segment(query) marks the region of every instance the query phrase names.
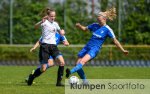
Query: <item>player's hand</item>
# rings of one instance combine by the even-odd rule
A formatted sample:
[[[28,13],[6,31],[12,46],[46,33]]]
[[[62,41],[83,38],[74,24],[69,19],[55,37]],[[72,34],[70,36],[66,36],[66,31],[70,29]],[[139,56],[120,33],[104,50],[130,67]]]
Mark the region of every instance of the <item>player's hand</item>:
[[[32,48],[31,47],[30,52],[32,52],[36,49],[34,48]]]
[[[44,23],[46,20],[47,19],[42,19],[42,23]]]
[[[69,46],[69,42],[68,41],[64,41],[63,44],[63,45],[68,46]]]
[[[48,19],[48,16],[44,16],[42,19],[42,22],[46,22],[44,21]]]
[[[126,55],[130,54],[129,53],[129,51],[125,50],[122,52]]]
[[[80,27],[82,25],[80,23],[76,23],[76,27]]]
[[[65,31],[63,29],[61,30],[60,31],[60,35],[63,35],[61,36],[65,35]]]

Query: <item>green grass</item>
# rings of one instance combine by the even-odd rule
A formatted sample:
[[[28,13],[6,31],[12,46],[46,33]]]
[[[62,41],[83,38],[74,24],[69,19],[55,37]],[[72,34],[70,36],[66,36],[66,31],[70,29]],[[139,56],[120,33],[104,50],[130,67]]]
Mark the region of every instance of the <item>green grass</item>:
[[[56,66],[52,68],[51,68],[35,80],[36,83],[31,86],[27,86],[25,82],[25,80],[26,76],[30,73],[32,69],[37,68],[34,66],[0,66],[0,94],[65,94],[64,89],[66,88],[62,87],[57,87],[55,86],[57,73],[57,68]],[[146,68],[126,67],[84,67],[84,69],[88,79],[149,79],[150,77],[150,68]],[[78,74],[73,74],[76,75]]]

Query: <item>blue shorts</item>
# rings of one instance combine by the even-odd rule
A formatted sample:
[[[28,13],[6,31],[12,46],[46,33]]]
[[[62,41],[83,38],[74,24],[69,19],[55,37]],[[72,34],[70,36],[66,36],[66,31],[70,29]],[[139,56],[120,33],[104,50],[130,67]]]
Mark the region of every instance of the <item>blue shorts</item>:
[[[87,54],[89,54],[91,58],[89,59],[92,59],[96,57],[99,52],[99,48],[97,47],[89,47],[85,46],[78,54],[79,59],[80,58],[82,58]]]

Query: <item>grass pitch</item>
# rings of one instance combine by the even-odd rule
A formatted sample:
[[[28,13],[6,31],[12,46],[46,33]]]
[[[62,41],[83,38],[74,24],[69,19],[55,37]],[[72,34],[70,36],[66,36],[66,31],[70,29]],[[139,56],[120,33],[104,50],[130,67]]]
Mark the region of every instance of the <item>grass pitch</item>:
[[[31,86],[27,86],[26,82],[25,84],[25,79],[32,70],[36,68],[36,66],[0,66],[0,94],[65,94],[65,88],[63,87],[57,87],[55,86],[56,82],[57,72],[58,67],[56,66],[49,69],[43,74],[41,76],[34,80],[36,83]],[[84,70],[88,79],[150,79],[150,68],[146,67],[145,68],[129,67],[84,67]],[[64,74],[64,80],[65,78],[65,72]],[[76,75],[78,74],[73,74]],[[71,66],[70,68],[72,68]]]

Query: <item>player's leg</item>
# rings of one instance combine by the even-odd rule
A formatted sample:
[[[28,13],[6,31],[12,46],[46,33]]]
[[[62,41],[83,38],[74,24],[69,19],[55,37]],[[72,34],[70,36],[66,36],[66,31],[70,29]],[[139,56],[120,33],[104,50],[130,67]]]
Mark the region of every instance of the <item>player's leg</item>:
[[[76,63],[76,64],[77,67],[81,67],[82,65],[80,62],[82,59],[86,54],[88,50],[89,49],[85,46],[78,54],[78,59]],[[66,77],[69,77],[70,73],[70,69],[67,68],[66,71],[67,75],[66,73]],[[81,76],[81,74],[78,75]],[[78,73],[79,73],[79,72],[78,71]],[[80,78],[81,78],[81,77],[80,76]]]
[[[82,68],[77,71],[77,72],[80,77],[83,81],[86,79],[86,76],[83,70],[83,68]],[[78,58],[77,62],[76,63],[77,66],[78,62],[80,62],[82,58]]]
[[[88,82],[86,78],[85,74],[82,68],[77,71],[77,72],[81,79],[83,80],[83,84],[88,84]],[[93,50],[95,51],[91,50],[87,53],[90,55],[91,59],[95,57],[96,57],[96,56],[99,51],[97,50]],[[79,61],[77,62],[80,62],[80,58]]]
[[[45,71],[49,68],[53,66],[54,66],[54,62],[52,56],[50,56],[48,60],[48,63],[46,65],[46,70]],[[43,67],[41,66],[42,65],[38,66],[38,68],[36,69]]]
[[[48,47],[45,45],[41,45],[40,48],[39,55],[41,66],[41,68],[36,69],[33,75],[29,75],[29,78],[27,83],[28,85],[32,85],[34,79],[39,76],[44,72],[46,71],[46,69],[49,57],[49,52],[46,51],[48,51]]]
[[[50,56],[48,60],[48,63],[47,64],[43,64],[39,67],[36,69],[41,69],[39,70],[43,73],[49,68],[53,66],[54,66],[53,58]]]
[[[75,67],[71,69],[71,70],[67,68],[66,71],[66,76],[67,78],[71,75],[69,74],[72,74],[76,72],[81,69],[82,69],[83,65],[91,59],[90,55],[88,54],[86,54]]]
[[[62,55],[59,55],[59,57],[58,55],[56,59],[58,60],[56,60],[59,65],[58,71],[57,74],[57,81],[56,86],[65,86],[61,83],[64,72],[64,67],[65,63],[64,59]]]
[[[82,68],[77,71],[77,72],[79,76],[82,80],[85,80],[86,78],[86,76],[83,70],[83,68]]]
[[[50,56],[48,60],[48,63],[46,67],[46,70],[50,67],[54,66],[54,61],[52,57]]]
[[[77,71],[77,72],[80,78],[82,79],[83,83],[84,84],[88,84],[88,79],[87,81],[86,76],[84,72],[83,68],[82,68]],[[79,64],[77,63],[81,61],[80,60],[83,58],[78,58],[78,61],[75,63]]]
[[[29,84],[27,85],[32,85],[33,81],[36,77],[39,77],[44,71],[45,73],[46,68],[46,64],[43,64],[42,63],[41,68],[37,68],[32,75],[31,73],[28,78],[29,78],[27,82]]]
[[[38,75],[36,77],[40,76],[42,73],[45,73],[43,72],[38,71],[41,69],[42,65],[38,66],[35,70],[32,70],[31,74],[28,75],[32,75],[36,73]],[[54,58],[50,57],[47,64],[46,65],[46,70],[51,67],[54,66],[53,59]],[[27,82],[29,78],[28,76],[25,80]]]
[[[40,46],[40,49],[39,49],[39,61],[40,61],[40,67],[39,67],[35,70],[34,74],[32,75],[34,78],[37,77],[41,75],[43,71],[40,71],[42,70],[45,69],[44,67],[46,67],[46,65],[47,63],[45,63],[43,62],[43,53],[44,53],[44,50],[43,49],[44,46]],[[36,76],[34,77],[34,76]]]
[[[52,45],[51,50],[52,57],[58,61],[59,65],[60,65],[57,73],[58,73],[57,81],[56,86],[63,86],[65,85],[61,84],[62,76],[63,76],[65,61],[64,63],[64,58],[63,58],[61,53],[57,47],[56,45]]]
[[[83,54],[81,49],[82,56],[79,57],[82,57],[81,59],[78,63],[74,68],[72,68],[70,71],[69,69],[66,69],[66,76],[68,78],[70,74],[71,74],[78,71],[78,70],[82,69],[82,67],[84,64],[87,63],[90,59],[93,59],[94,57],[96,57],[97,54],[99,52],[99,49],[96,48],[90,48],[90,50],[89,49],[84,49],[88,51],[85,51],[87,53],[84,55],[84,53]],[[80,55],[80,53],[78,54],[78,57]],[[84,55],[84,56],[83,55]],[[82,56],[83,56],[83,57]]]

